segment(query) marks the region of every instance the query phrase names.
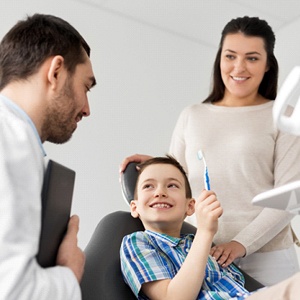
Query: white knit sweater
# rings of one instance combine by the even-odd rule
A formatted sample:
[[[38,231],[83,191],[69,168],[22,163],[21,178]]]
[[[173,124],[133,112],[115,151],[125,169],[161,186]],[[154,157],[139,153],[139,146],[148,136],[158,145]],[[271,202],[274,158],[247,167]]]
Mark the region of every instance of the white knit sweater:
[[[236,240],[245,246],[247,255],[257,251],[262,252],[284,249],[290,247],[293,242],[289,224],[293,216],[287,212],[268,208],[263,208],[251,205],[251,201],[256,194],[295,180],[300,180],[300,138],[280,132],[274,127],[272,115],[273,100],[261,105],[241,107],[231,107],[217,106],[210,103],[203,103],[192,105],[184,109],[179,118],[173,134],[170,149],[170,153],[174,155],[186,169],[192,187],[193,195],[196,199],[204,187],[203,180],[203,161],[198,161],[197,154],[199,148],[203,151],[209,171],[211,188],[215,192],[225,211],[219,221],[219,229],[213,241],[218,244]],[[191,218],[190,223],[196,222]]]

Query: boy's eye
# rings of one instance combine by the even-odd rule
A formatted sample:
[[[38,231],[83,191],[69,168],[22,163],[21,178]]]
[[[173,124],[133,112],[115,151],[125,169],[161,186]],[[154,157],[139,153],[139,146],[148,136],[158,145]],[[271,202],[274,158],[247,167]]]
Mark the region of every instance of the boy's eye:
[[[178,188],[180,187],[176,184],[174,183],[172,183],[167,186],[170,188]]]
[[[144,189],[148,189],[152,187],[154,187],[150,184],[145,184],[142,188]]]

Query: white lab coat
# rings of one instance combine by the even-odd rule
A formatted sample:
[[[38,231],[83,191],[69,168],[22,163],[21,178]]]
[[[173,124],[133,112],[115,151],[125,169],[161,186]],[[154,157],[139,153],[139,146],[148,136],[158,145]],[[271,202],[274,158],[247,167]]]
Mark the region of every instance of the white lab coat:
[[[36,128],[26,113],[8,99],[0,95],[0,299],[11,300],[11,299],[34,300],[53,299],[57,300],[82,299],[79,285],[72,271],[65,267],[41,268],[35,258],[38,250],[39,238],[41,226],[41,191],[45,167],[44,162],[45,153]]]

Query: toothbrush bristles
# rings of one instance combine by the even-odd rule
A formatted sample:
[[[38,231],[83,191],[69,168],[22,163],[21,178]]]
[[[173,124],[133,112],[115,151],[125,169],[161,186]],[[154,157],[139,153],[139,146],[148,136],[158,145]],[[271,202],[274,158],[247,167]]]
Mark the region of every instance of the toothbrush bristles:
[[[203,160],[203,161],[205,168],[207,168],[206,163],[202,150],[200,150],[197,152],[198,158],[199,160]]]

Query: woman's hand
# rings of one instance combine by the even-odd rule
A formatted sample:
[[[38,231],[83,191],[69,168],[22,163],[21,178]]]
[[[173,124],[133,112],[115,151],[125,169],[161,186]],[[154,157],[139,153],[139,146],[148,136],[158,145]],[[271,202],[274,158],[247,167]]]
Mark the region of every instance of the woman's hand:
[[[124,159],[121,163],[119,167],[119,172],[121,173],[125,170],[127,166],[130,162],[134,162],[141,163],[147,160],[152,158],[152,156],[140,154],[136,154],[129,156]]]
[[[231,241],[231,242],[223,244],[213,246],[211,249],[210,253],[217,261],[222,267],[226,267],[236,259],[242,257],[244,257],[246,253],[246,250],[244,246],[238,242],[234,241]]]

